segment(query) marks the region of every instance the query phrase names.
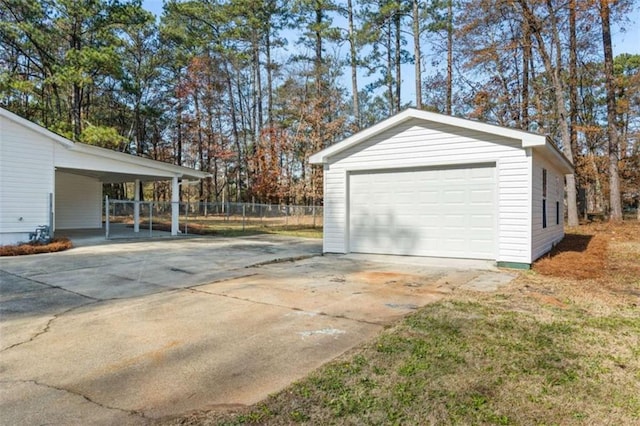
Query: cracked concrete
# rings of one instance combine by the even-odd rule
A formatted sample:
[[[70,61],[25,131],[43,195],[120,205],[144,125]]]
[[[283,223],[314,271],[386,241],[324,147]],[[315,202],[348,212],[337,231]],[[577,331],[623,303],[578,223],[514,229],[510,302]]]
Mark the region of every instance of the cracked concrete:
[[[234,239],[210,238],[105,245],[80,248],[57,254],[0,259],[0,411],[6,424],[139,424],[200,409],[230,407],[254,403],[280,389],[361,342],[375,336],[386,324],[489,272],[486,264],[448,264],[444,261],[373,256],[319,256],[320,242],[293,238],[255,237]]]
[[[20,419],[20,423],[11,423],[28,425],[39,424],[64,425],[85,425],[89,422],[93,425],[143,425],[148,423],[147,419],[138,413],[127,412],[119,409],[105,406],[92,401],[84,396],[56,387],[30,380],[20,380],[18,381],[0,381],[0,401],[2,401],[2,416],[4,420],[13,419]],[[28,410],[24,410],[21,403],[24,399],[28,399],[30,403]],[[41,414],[46,413],[46,418]],[[51,407],[57,407],[53,411]]]

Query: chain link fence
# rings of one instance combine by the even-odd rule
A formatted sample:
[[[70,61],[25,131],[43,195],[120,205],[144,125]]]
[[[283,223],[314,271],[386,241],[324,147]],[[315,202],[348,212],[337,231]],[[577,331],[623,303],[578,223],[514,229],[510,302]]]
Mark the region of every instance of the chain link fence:
[[[302,206],[252,203],[221,203],[179,202],[179,234],[200,234],[207,235],[249,232],[267,232],[271,230],[288,230],[321,229],[323,218],[323,208],[319,206]],[[136,201],[105,199],[104,219],[106,236],[110,239],[125,238],[133,232]],[[170,232],[171,228],[172,202],[160,202],[138,201],[140,212],[140,236],[146,233],[150,236],[157,236],[161,232]]]

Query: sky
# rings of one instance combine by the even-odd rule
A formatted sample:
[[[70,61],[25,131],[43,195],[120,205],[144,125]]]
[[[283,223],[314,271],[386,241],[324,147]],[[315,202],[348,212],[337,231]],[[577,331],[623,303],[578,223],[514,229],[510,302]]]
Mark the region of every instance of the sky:
[[[619,25],[614,24],[613,44],[614,42],[614,55],[625,53],[640,54],[640,7],[636,7],[630,16],[628,16],[630,22],[626,24],[623,32]],[[162,15],[163,0],[142,0],[143,7],[158,16]]]
[[[614,57],[620,53],[640,54],[640,7],[636,6],[633,11],[627,18],[627,22],[623,23],[623,26],[616,22],[612,22],[612,37]],[[411,101],[415,99],[414,76],[414,66],[411,64],[407,64],[402,67],[403,78],[401,98],[403,102]],[[162,13],[163,7],[163,0],[142,0],[143,7],[159,17]],[[350,81],[346,67],[343,79],[343,85],[350,88]],[[296,42],[297,35],[291,34],[291,39],[287,45],[291,46]],[[363,81],[359,83],[360,88],[364,87],[367,83],[366,79],[362,79]]]

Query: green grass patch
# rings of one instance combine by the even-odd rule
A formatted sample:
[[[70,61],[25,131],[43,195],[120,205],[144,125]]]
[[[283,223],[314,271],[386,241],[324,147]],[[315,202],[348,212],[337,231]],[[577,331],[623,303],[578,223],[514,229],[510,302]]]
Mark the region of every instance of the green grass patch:
[[[374,341],[342,359],[332,362],[283,392],[269,398],[259,407],[242,413],[223,416],[217,424],[499,424],[598,424],[602,423],[633,424],[640,422],[640,399],[637,394],[640,366],[638,359],[639,318],[613,315],[594,318],[578,310],[548,310],[543,317],[508,309],[503,298],[496,298],[496,303],[455,302],[447,301],[429,305],[382,334]]]

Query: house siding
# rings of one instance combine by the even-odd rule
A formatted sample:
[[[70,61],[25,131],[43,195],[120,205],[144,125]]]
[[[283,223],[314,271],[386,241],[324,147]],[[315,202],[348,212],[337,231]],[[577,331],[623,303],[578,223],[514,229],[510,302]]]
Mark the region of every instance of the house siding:
[[[521,141],[436,123],[426,123],[422,120],[411,119],[331,157],[325,171],[324,252],[346,253],[349,247],[348,238],[348,172],[358,170],[373,170],[397,168],[429,167],[460,164],[465,165],[493,163],[496,167],[497,183],[496,193],[497,197],[497,261],[529,263],[531,255],[530,232],[530,159],[521,147]]]
[[[550,250],[558,242],[564,237],[564,176],[556,171],[554,167],[539,154],[534,154],[533,159],[532,178],[532,217],[531,224],[532,246],[532,262]],[[547,169],[546,224],[546,228],[543,227],[543,208],[542,204],[543,194],[543,169]],[[560,207],[559,218],[559,224],[556,224],[556,202],[558,202]]]
[[[4,117],[0,117],[0,127],[2,134],[0,141],[0,245],[7,245],[27,241],[29,232],[33,232],[38,225],[49,225],[50,218],[49,211],[49,197],[54,191],[53,144],[47,138]]]
[[[56,192],[56,200],[55,219],[56,229],[101,228],[102,224],[101,198],[102,190],[102,184],[99,180],[92,178],[58,171],[56,174],[56,180],[55,184]]]

